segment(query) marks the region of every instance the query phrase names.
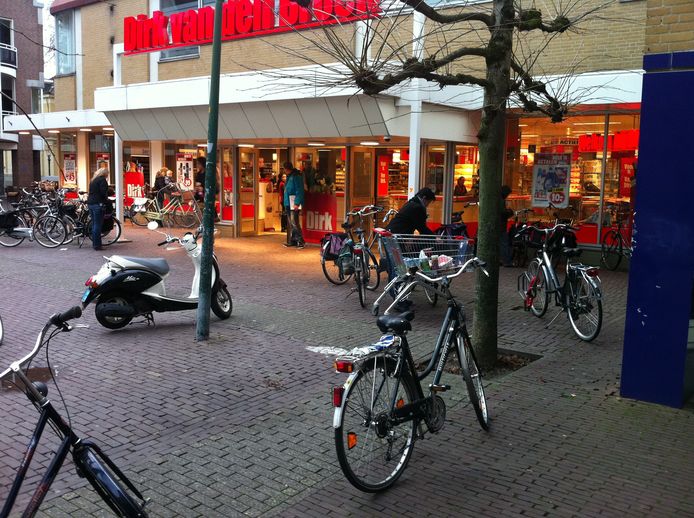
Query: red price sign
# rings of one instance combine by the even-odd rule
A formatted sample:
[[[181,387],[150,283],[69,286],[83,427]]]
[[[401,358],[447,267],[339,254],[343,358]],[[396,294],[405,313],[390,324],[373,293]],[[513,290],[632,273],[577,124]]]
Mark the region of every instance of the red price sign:
[[[562,204],[565,200],[565,196],[563,192],[551,192],[553,193],[549,193],[549,197],[550,201],[553,205],[558,205]]]

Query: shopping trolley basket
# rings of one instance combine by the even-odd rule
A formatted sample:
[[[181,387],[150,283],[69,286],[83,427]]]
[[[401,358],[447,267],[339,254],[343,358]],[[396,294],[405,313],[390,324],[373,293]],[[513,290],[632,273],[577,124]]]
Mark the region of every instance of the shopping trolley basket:
[[[433,278],[452,273],[459,269],[470,259],[474,257],[474,247],[473,240],[462,236],[449,238],[445,238],[438,236],[400,234],[383,238],[383,243],[397,276],[404,276],[411,268],[416,268],[424,274]]]

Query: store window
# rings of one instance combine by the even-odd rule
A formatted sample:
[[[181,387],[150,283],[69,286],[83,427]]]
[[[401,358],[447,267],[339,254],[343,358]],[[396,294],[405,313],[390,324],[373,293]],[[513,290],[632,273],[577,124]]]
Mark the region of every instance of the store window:
[[[113,171],[113,134],[107,135],[100,133],[91,133],[89,139],[89,152],[90,172],[93,173],[97,170],[99,160],[106,160],[109,165],[109,170]]]
[[[76,135],[68,133],[60,133],[59,138],[59,158],[61,161],[62,172],[61,187],[77,187],[77,139]]]
[[[68,10],[55,15],[56,39],[56,71],[57,75],[65,75],[75,73],[76,67],[76,62],[75,58],[76,52],[74,26],[74,10]]]
[[[558,124],[539,118],[523,118],[509,124],[505,181],[513,190],[508,204],[513,208],[533,207],[537,217],[551,222],[556,217],[572,220],[580,225],[579,242],[586,244],[599,244],[606,231],[622,222],[630,229],[637,160],[640,117],[638,113],[621,113],[594,115],[575,115]],[[550,207],[548,201],[559,208]],[[604,135],[607,127],[607,140]]]
[[[445,159],[445,146],[442,144],[427,145],[425,153],[426,161],[426,165],[424,182],[424,186],[431,188],[438,197],[443,194]]]

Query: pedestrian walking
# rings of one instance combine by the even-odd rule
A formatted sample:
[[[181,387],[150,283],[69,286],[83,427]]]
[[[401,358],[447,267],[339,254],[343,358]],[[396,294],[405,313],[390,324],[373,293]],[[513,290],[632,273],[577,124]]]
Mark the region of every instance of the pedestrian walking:
[[[287,161],[283,165],[287,178],[284,191],[283,203],[288,214],[287,241],[284,245],[286,247],[291,247],[295,246],[299,249],[303,249],[305,245],[300,222],[300,212],[304,203],[304,181],[301,172],[295,168],[291,162]]]
[[[92,245],[94,250],[103,250],[101,238],[104,213],[104,205],[109,204],[108,195],[108,183],[106,179],[109,173],[108,163],[102,159],[97,162],[98,169],[94,174],[90,183],[87,203],[91,218],[92,224]]]

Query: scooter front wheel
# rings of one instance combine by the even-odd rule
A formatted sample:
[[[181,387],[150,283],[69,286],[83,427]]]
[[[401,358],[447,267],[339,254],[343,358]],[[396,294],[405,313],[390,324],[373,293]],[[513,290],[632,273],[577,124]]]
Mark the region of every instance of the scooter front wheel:
[[[227,319],[231,316],[233,308],[232,300],[229,292],[226,287],[218,288],[212,295],[211,300],[211,309],[219,319]]]

